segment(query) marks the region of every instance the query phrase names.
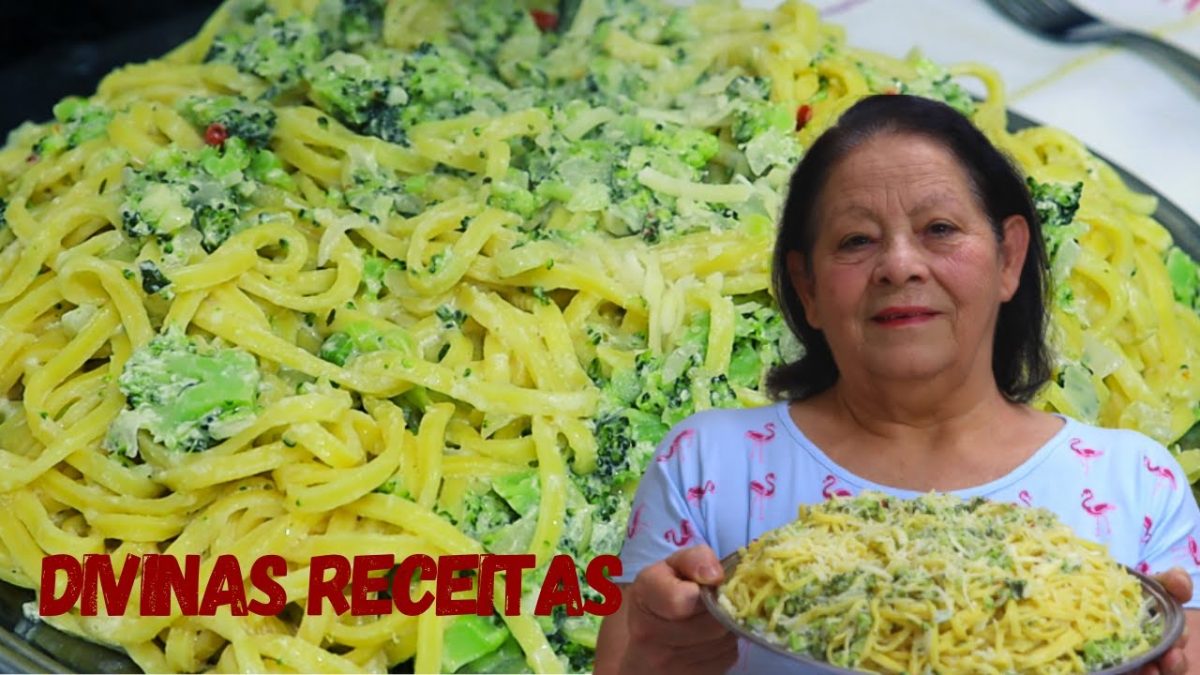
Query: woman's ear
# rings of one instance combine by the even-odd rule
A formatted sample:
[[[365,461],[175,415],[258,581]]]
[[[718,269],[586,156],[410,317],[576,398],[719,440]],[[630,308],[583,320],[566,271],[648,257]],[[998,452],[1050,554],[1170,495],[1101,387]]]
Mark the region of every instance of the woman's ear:
[[[793,289],[801,301],[807,322],[817,330],[821,329],[819,317],[814,299],[814,280],[806,266],[803,253],[793,250],[788,252],[786,258],[788,273]]]
[[[1024,217],[1019,215],[1012,215],[1002,223],[1003,238],[1000,244],[1001,277],[1000,282],[1002,303],[1012,299],[1019,285],[1021,272],[1027,255],[1030,238],[1030,232],[1028,223]]]

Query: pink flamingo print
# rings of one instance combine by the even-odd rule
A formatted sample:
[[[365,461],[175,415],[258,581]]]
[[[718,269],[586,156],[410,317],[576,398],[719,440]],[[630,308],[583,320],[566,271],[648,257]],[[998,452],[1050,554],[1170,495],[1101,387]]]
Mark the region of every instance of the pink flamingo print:
[[[1149,515],[1145,515],[1143,519],[1143,525],[1144,533],[1140,539],[1140,543],[1145,544],[1149,542],[1151,538],[1151,532],[1153,525],[1153,521]]]
[[[1094,499],[1094,492],[1090,489],[1084,489],[1082,493],[1082,500],[1081,505],[1085,512],[1096,518],[1097,537],[1102,536],[1102,525],[1104,534],[1111,534],[1111,527],[1107,519],[1107,513],[1116,510],[1116,506],[1108,503],[1101,503],[1093,504],[1089,503]]]
[[[827,500],[833,497],[848,497],[852,496],[851,492],[843,488],[831,489],[837,483],[837,479],[831,475],[827,475],[823,481],[822,496]]]
[[[1149,565],[1144,560],[1138,563],[1135,569],[1140,573],[1146,575],[1150,575],[1150,569]]]
[[[1177,554],[1183,554],[1185,558],[1189,558],[1194,565],[1200,566],[1200,543],[1198,543],[1194,536],[1189,534],[1186,538],[1186,547],[1174,547],[1170,550]],[[1180,548],[1186,548],[1186,552],[1181,551]]]
[[[665,462],[674,457],[678,454],[682,460],[682,443],[685,439],[690,438],[696,434],[695,429],[683,429],[672,441],[666,453],[655,458],[657,463]]]
[[[627,527],[627,539],[632,539],[638,532],[642,523],[641,518],[646,505],[642,504],[637,507],[634,511],[630,522]]]
[[[1077,438],[1073,438],[1070,443],[1070,448],[1080,459],[1083,463],[1085,476],[1087,475],[1090,461],[1103,455],[1103,451],[1085,447],[1081,447],[1082,439]]]
[[[757,507],[759,520],[763,520],[765,515],[765,501],[776,493],[776,473],[770,472],[764,476],[765,484],[756,480],[750,480],[749,487],[752,493],[752,500]]]
[[[678,547],[682,547],[688,544],[694,536],[690,523],[687,519],[682,519],[680,525],[680,531],[678,536],[674,528],[667,530],[664,534],[664,539]]]
[[[1028,507],[1032,507],[1032,498],[1030,493],[1026,490],[1020,490],[1018,497],[1021,503]]]
[[[747,430],[746,437],[752,441],[755,445],[759,462],[764,461],[764,446],[775,438],[775,425],[769,422],[764,425],[765,433],[757,430]]]
[[[687,492],[686,500],[699,502],[706,494],[714,492],[716,487],[715,482],[711,480],[707,480],[704,484],[689,488]]]
[[[1157,476],[1154,492],[1156,493],[1162,486],[1165,481],[1170,490],[1175,490],[1177,486],[1175,475],[1169,468],[1158,466],[1152,464],[1149,457],[1144,457],[1144,464],[1146,469]]]

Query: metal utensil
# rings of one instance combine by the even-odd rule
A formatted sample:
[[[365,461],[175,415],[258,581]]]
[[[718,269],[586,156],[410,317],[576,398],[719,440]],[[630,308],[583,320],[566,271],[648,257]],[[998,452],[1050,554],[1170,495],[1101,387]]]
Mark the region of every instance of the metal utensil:
[[[1137,655],[1125,663],[1098,671],[1094,671],[1091,675],[1122,675],[1141,671],[1142,667],[1157,660],[1181,637],[1186,621],[1183,608],[1167,592],[1158,581],[1126,566],[1125,570],[1141,582],[1144,597],[1153,598],[1152,621],[1162,621],[1162,636],[1158,644],[1147,651]],[[822,675],[855,675],[863,672],[839,667],[790,650],[741,625],[718,601],[719,587],[703,586],[701,590],[702,601],[710,613],[725,627],[738,636],[803,666],[804,672]],[[735,552],[725,557],[721,562],[727,580],[731,577],[740,559],[740,552]]]
[[[1164,65],[1196,95],[1200,97],[1200,58],[1174,46],[1141,32],[1112,25],[1084,11],[1067,0],[987,0],[995,9],[1022,27],[1044,38],[1066,43],[1109,42],[1137,51]]]

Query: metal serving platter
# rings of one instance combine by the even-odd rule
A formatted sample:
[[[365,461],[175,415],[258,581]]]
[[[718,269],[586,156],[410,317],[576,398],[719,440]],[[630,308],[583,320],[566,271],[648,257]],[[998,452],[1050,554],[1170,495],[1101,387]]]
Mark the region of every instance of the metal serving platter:
[[[1094,672],[1090,675],[1115,675],[1138,672],[1142,667],[1160,658],[1181,637],[1186,621],[1183,609],[1165,590],[1157,581],[1126,566],[1127,571],[1139,579],[1145,597],[1153,598],[1155,606],[1153,621],[1163,621],[1162,640],[1151,649],[1120,665]],[[843,668],[799,654],[771,641],[741,626],[717,601],[717,587],[707,586],[702,588],[701,596],[706,607],[718,621],[736,635],[805,667],[804,672],[819,675],[861,675],[864,671]],[[730,577],[740,559],[740,553],[733,553],[722,560],[726,578]]]
[[[33,591],[0,581],[0,672],[60,672],[137,673],[141,670],[123,653],[59,631],[43,622],[31,621],[24,614],[22,605],[35,599]],[[1136,191],[1156,196],[1159,200],[1154,218],[1169,230],[1177,245],[1195,259],[1200,259],[1200,226],[1181,209],[1150,186],[1101,155],[1093,153],[1112,166],[1127,184]],[[1038,125],[1035,121],[1009,110],[1009,129],[1013,131]],[[851,672],[834,669],[828,672]],[[1183,613],[1176,608],[1180,618]]]

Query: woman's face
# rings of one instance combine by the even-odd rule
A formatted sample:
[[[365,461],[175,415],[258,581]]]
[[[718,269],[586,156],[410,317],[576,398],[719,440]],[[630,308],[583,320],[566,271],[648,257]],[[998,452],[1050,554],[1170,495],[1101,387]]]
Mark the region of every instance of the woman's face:
[[[811,276],[805,274],[803,256],[795,251],[788,255],[789,272],[810,324],[824,333],[842,375],[863,381],[927,379],[944,373],[961,376],[991,374],[992,341],[1000,303],[1009,300],[1016,290],[1029,236],[1026,220],[1016,215],[1003,222],[1004,240],[999,242],[963,171],[951,153],[922,136],[885,133],[862,143],[835,166],[815,206],[816,231]]]

